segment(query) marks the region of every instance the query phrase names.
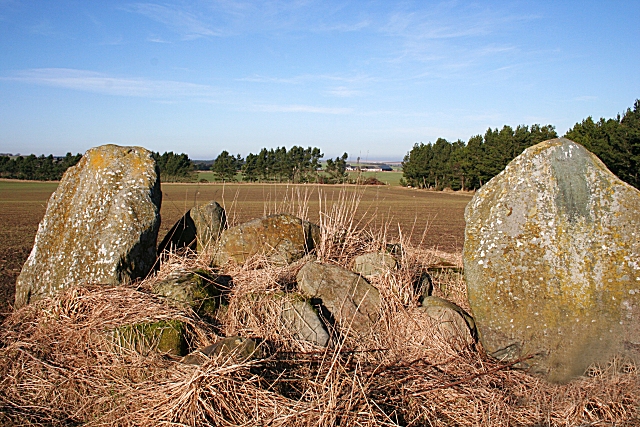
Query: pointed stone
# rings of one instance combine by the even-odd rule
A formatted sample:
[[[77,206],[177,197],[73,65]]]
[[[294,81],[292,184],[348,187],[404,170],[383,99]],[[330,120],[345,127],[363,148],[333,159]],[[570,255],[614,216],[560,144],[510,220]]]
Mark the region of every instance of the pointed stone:
[[[15,306],[20,307],[34,300],[49,296],[71,285],[93,283],[114,285],[128,282],[146,276],[155,262],[157,235],[160,222],[159,213],[161,202],[161,193],[157,167],[150,151],[140,147],[122,147],[114,145],[104,145],[87,151],[77,165],[68,169],[63,176],[59,185],[49,200],[45,215],[39,226],[33,248],[17,280]]]

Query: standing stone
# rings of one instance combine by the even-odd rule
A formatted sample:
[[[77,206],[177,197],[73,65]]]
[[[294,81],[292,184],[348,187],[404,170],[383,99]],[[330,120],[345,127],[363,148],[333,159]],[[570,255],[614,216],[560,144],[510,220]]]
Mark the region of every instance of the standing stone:
[[[465,275],[470,303],[482,343],[487,352],[499,358],[512,361],[531,354],[536,357],[521,364],[555,382],[565,382],[581,374],[592,362],[605,362],[618,352],[640,363],[640,192],[615,177],[596,156],[572,141],[561,138],[543,142],[526,150],[509,164],[506,169],[479,190],[467,207],[464,255]]]
[[[226,217],[225,210],[217,202],[214,201],[194,207],[190,211],[192,220],[196,229],[197,241],[197,252],[200,253],[210,252],[217,242],[221,233],[226,227]]]
[[[30,302],[53,294],[71,285],[95,283],[114,285],[123,283],[146,276],[155,262],[161,195],[158,170],[150,151],[140,147],[122,147],[114,145],[106,145],[88,150],[77,165],[68,169],[49,201],[45,215],[40,224],[32,251],[17,280],[15,306],[20,307]]]
[[[176,222],[166,235],[158,247],[158,253],[175,250],[187,247],[200,253],[208,252],[215,245],[221,233],[226,227],[226,215],[224,210],[215,200],[211,202],[194,207],[188,211],[185,215]]]
[[[241,265],[256,254],[263,254],[273,263],[279,265],[286,265],[298,260],[315,247],[316,243],[319,239],[320,230],[318,226],[291,215],[283,214],[276,214],[250,221],[223,231],[215,248],[212,265],[221,266],[232,260]]]
[[[309,262],[299,271],[296,278],[299,287],[302,292],[310,297],[320,299],[322,304],[326,308],[337,323],[344,329],[350,329],[358,333],[367,333],[378,319],[381,304],[379,291],[369,283],[361,276],[338,266]]]

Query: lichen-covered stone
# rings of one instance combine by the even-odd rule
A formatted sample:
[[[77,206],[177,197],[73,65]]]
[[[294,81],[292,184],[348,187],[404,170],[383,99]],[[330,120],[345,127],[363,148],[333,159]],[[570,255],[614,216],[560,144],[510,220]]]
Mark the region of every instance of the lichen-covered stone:
[[[226,215],[224,210],[215,200],[192,208],[175,223],[163,239],[158,248],[158,253],[187,247],[200,253],[210,251],[215,245],[221,233],[226,227]]]
[[[281,317],[285,327],[296,339],[306,341],[322,347],[326,347],[329,341],[329,335],[325,329],[323,324],[313,306],[307,300],[301,299],[286,299],[283,305]]]
[[[424,297],[420,310],[425,312],[428,316],[437,321],[436,326],[440,335],[451,343],[454,347],[461,348],[472,345],[476,342],[474,338],[476,334],[475,323],[472,317],[465,311],[454,303],[438,297],[432,296]]]
[[[123,326],[116,329],[112,332],[112,342],[120,348],[135,351],[142,355],[147,355],[153,352],[168,354],[175,356],[183,356],[186,352],[187,346],[185,338],[184,324],[178,320],[162,320],[155,322],[146,322]]]
[[[382,275],[397,268],[398,264],[395,258],[390,253],[371,252],[373,253],[367,253],[356,257],[353,262],[353,271],[364,276],[369,276]]]
[[[191,209],[191,217],[195,226],[197,234],[197,253],[203,253],[211,251],[217,242],[220,235],[226,227],[226,216],[225,211],[217,202],[213,201],[208,203],[197,206]]]
[[[336,322],[345,330],[352,330],[358,333],[367,333],[379,318],[380,307],[381,301],[379,291],[369,283],[361,276],[338,266],[323,264],[316,262],[309,262],[299,271],[296,278],[299,287],[302,292],[310,297],[320,300],[322,304],[329,312]]]
[[[640,192],[612,175],[600,160],[580,145],[563,138],[543,142],[530,148],[511,162],[506,169],[478,191],[467,207],[464,253],[465,276],[470,304],[483,346],[491,354],[505,360],[514,360],[530,354],[536,356],[522,365],[554,382],[564,382],[583,373],[590,363],[605,361],[616,353],[622,353],[640,363]]]
[[[88,150],[77,165],[68,169],[49,201],[45,215],[39,226],[33,248],[16,283],[15,307],[20,307],[33,300],[52,295],[72,284],[94,283],[114,285],[124,283],[147,275],[155,261],[161,195],[158,170],[150,151],[139,147],[122,147],[114,145],[106,145]]]
[[[170,274],[167,278],[152,285],[152,291],[156,294],[166,298],[169,302],[180,307],[186,305],[201,316],[213,317],[220,303],[221,297],[221,293],[215,282],[215,278],[211,277],[207,272],[201,271],[190,272],[186,271],[177,271]]]
[[[298,260],[314,248],[319,239],[320,232],[318,226],[291,215],[285,214],[276,214],[250,221],[223,231],[214,250],[212,265],[221,266],[232,260],[241,265],[256,254],[264,254],[272,263],[280,265],[286,265]]]

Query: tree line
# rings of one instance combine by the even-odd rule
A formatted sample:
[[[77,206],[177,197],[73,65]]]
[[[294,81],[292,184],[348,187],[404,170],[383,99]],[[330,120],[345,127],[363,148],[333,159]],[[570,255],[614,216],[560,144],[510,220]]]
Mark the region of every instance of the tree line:
[[[46,181],[59,180],[68,168],[77,164],[83,155],[67,153],[64,157],[47,156],[41,155],[18,156],[0,155],[0,177],[3,178]],[[151,155],[157,161],[162,182],[196,181],[197,175],[192,162],[186,154],[175,154],[171,151],[160,154],[155,152]]]
[[[335,159],[328,159],[324,173],[318,173],[321,168],[320,161],[324,155],[318,147],[304,147],[294,146],[287,150],[284,146],[273,149],[262,148],[257,154],[251,153],[244,158],[239,154],[233,155],[225,150],[215,159],[211,167],[215,177],[221,181],[234,181],[240,179],[248,182],[267,181],[301,183],[313,182],[326,183],[342,183],[347,179],[346,166],[347,152]]]
[[[59,180],[67,169],[77,163],[83,155],[79,154],[73,155],[68,152],[65,157],[55,157],[51,155],[45,157],[44,155],[38,156],[33,155],[23,156],[18,156],[0,155],[0,177],[4,178],[47,181],[52,180]]]
[[[402,184],[420,188],[436,189],[471,190],[477,189],[501,171],[514,158],[527,148],[538,143],[558,136],[554,126],[535,124],[531,126],[521,125],[514,128],[506,125],[499,129],[488,129],[484,135],[475,135],[466,142],[461,140],[450,142],[443,138],[438,138],[435,143],[417,144],[404,156]],[[320,162],[324,155],[319,148],[294,146],[288,150],[284,147],[263,148],[256,154],[250,153],[244,159],[240,154],[234,155],[225,150],[214,160],[211,169],[218,180],[223,181],[243,180],[249,182],[261,181],[303,183],[307,182],[328,183],[343,183],[349,179],[346,170],[348,153],[334,159],[327,159],[324,170],[320,171]],[[615,118],[594,120],[589,117],[568,130],[564,136],[584,146],[598,156],[610,170],[620,178],[636,188],[640,188],[640,100],[636,100],[633,107]],[[68,167],[75,165],[82,156],[69,153],[64,157],[44,156],[18,156],[0,155],[0,177],[30,180],[59,180]],[[197,180],[196,166],[187,154],[168,152],[161,154],[154,151],[153,156],[158,165],[162,182],[193,182]]]
[[[402,185],[440,190],[447,188],[455,190],[472,190],[477,189],[504,169],[506,165],[528,147],[548,139],[557,138],[555,126],[534,124],[530,127],[522,124],[514,129],[506,124],[501,130],[489,128],[484,134],[471,137],[468,142],[458,140],[452,143],[440,137],[434,144],[417,144],[404,156]],[[597,123],[590,117],[577,124],[566,132],[564,137],[581,144],[598,156],[609,169],[621,179],[637,188],[640,188],[639,172],[640,160],[640,101],[636,99],[633,110],[629,108],[622,116],[606,120],[602,117]]]

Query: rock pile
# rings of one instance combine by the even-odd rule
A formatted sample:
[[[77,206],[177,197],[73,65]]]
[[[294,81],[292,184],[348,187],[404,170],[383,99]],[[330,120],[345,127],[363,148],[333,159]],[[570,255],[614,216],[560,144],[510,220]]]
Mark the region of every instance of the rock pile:
[[[150,281],[147,289],[176,310],[197,313],[201,319],[214,321],[228,310],[229,296],[233,291],[233,278],[218,273],[241,266],[254,257],[263,257],[270,268],[289,269],[296,282],[290,288],[248,295],[247,305],[259,310],[267,303],[278,314],[274,318],[280,329],[296,340],[320,347],[330,346],[337,338],[346,336],[366,337],[374,330],[381,314],[382,302],[379,290],[370,282],[393,274],[398,268],[398,261],[392,253],[376,252],[361,254],[352,261],[353,272],[337,265],[315,261],[314,252],[320,242],[321,230],[317,225],[288,214],[278,214],[256,219],[227,229],[224,209],[215,201],[193,207],[172,228],[159,245],[158,252],[179,250],[186,247],[211,260],[211,268],[198,270],[179,267],[160,280]],[[163,263],[166,258],[155,256],[161,197],[157,168],[150,152],[142,148],[108,145],[89,150],[75,168],[69,169],[51,199],[37,236],[33,251],[24,267],[17,284],[16,307],[52,294],[72,285],[95,284],[118,285],[145,277],[155,264]],[[135,351],[144,355],[154,352],[183,357],[190,346],[184,317],[132,322],[106,332],[108,340],[118,351]],[[185,363],[201,363],[208,358],[228,355],[243,360],[258,354],[256,341],[233,335],[192,353],[184,359]],[[466,321],[471,322],[460,309],[444,301],[425,306],[424,310],[451,336],[463,334],[465,345],[472,345]],[[398,252],[398,245],[389,247],[390,252]]]
[[[541,143],[526,150],[509,164],[506,169],[478,191],[467,207],[464,253],[464,264],[469,300],[484,348],[497,358],[514,361],[532,354],[534,358],[520,364],[552,381],[565,382],[583,373],[592,362],[605,362],[615,354],[622,354],[640,363],[640,192],[615,177],[598,158],[577,143],[561,138]]]

